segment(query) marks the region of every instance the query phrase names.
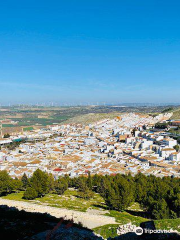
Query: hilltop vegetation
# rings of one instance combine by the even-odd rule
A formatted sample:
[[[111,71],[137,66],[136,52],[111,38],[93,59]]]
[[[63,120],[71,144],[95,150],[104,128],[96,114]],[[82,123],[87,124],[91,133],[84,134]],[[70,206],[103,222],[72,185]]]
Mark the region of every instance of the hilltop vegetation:
[[[180,107],[178,106],[171,106],[167,107],[169,106],[166,107],[159,112],[160,113],[164,113],[162,114],[169,113],[173,113],[172,117],[170,118],[174,120],[180,119]],[[155,113],[150,114],[153,116],[154,115],[155,117]]]
[[[174,109],[174,107],[169,107],[165,109],[161,112],[164,113],[168,113],[173,111]]]
[[[115,112],[111,113],[92,113],[81,115],[71,118],[61,124],[68,123],[73,123],[86,124],[84,125],[92,123],[105,119],[112,119],[116,117],[121,115],[123,113],[118,112]]]
[[[180,119],[180,108],[173,110],[173,114],[171,118],[171,119],[178,120]]]
[[[170,118],[174,120],[179,120],[180,118],[180,107],[178,106],[175,107],[175,106],[171,107],[168,107],[162,110],[161,113],[173,113],[172,117]]]

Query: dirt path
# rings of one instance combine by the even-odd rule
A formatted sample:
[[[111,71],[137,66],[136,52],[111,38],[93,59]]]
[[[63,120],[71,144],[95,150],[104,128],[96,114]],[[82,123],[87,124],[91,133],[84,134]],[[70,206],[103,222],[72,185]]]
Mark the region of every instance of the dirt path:
[[[28,212],[32,212],[47,213],[58,218],[59,218],[63,217],[67,219],[71,219],[73,218],[75,223],[81,222],[84,226],[90,229],[108,224],[116,224],[115,218],[111,217],[105,216],[98,214],[97,215],[91,214],[87,212],[81,212],[70,210],[52,207],[48,206],[44,206],[32,203],[20,201],[9,200],[0,198],[0,205],[6,205],[10,207],[15,207],[19,210],[24,210]]]

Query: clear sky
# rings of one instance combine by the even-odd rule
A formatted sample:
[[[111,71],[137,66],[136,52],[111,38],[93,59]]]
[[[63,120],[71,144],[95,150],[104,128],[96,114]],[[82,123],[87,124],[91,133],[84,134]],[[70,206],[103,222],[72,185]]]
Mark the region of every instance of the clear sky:
[[[132,102],[144,102],[161,103],[180,102],[180,0],[174,0],[62,0],[42,0],[0,0],[0,103],[39,103],[52,101],[59,103],[85,103],[104,102],[109,103]]]

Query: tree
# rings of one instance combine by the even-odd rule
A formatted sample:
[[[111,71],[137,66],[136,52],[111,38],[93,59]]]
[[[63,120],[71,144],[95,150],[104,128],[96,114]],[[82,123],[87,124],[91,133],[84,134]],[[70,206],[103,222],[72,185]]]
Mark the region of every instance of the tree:
[[[6,193],[11,193],[13,190],[14,186],[13,185],[13,181],[11,177],[10,179],[9,173],[8,175],[7,171],[3,170],[4,171],[0,171],[0,196],[3,193],[8,194]]]
[[[88,177],[87,184],[89,189],[92,190],[92,179],[91,174],[92,173],[88,172]]]
[[[170,210],[170,218],[172,219],[176,219],[177,217],[176,211],[175,213],[173,210]]]
[[[119,210],[123,210],[122,201],[122,199],[120,195],[118,194],[117,193],[112,187],[111,190],[110,188],[107,196],[105,199],[106,204],[112,209]]]
[[[92,198],[94,194],[93,193],[88,187],[86,183],[82,180],[81,181],[81,182],[79,186],[79,190],[78,191],[79,197],[86,199],[88,199]]]
[[[155,201],[154,206],[154,208],[152,212],[152,216],[156,219],[165,219],[169,218],[169,209],[167,204],[165,200],[164,199],[160,199],[162,200]]]
[[[83,188],[86,184],[87,186],[87,180],[84,176],[80,176],[76,181],[75,184],[78,189]]]
[[[178,217],[180,217],[180,193],[178,193],[176,197],[176,198],[173,203],[175,212],[176,212]]]
[[[23,184],[22,184],[21,180],[20,180],[16,178],[14,179],[12,179],[12,184],[14,192],[15,191],[22,190],[22,188]]]
[[[48,174],[44,172],[39,169],[37,169],[33,174],[33,175],[30,182],[32,188],[38,193],[38,197],[42,197],[44,195],[49,191],[48,186]]]
[[[9,138],[10,136],[9,132],[8,134],[7,132],[5,135],[4,133],[4,138]]]
[[[160,129],[166,129],[168,127],[168,123],[156,123],[155,126],[155,128]]]
[[[28,187],[24,193],[24,194],[23,198],[28,200],[32,200],[38,197],[38,194],[34,188],[30,187]]]
[[[65,179],[61,178],[63,179],[58,179],[60,180],[55,181],[54,188],[56,194],[61,195],[67,190],[68,186],[68,184]]]
[[[135,192],[134,186],[134,182],[127,179],[128,177],[129,176],[125,176],[117,175],[114,180],[113,187],[119,196],[119,197],[121,201],[121,209],[119,210],[123,210],[130,206],[134,201],[135,199],[134,194],[135,196],[134,190]]]
[[[107,179],[103,177],[103,178],[100,179],[99,183],[97,183],[97,192],[104,198],[106,198],[108,193],[108,189],[110,188],[110,183]]]
[[[174,148],[176,151],[177,152],[179,152],[180,146],[179,145],[175,145]]]
[[[29,180],[26,174],[27,173],[24,173],[21,179],[23,189],[26,189],[29,185]]]
[[[80,197],[84,199],[91,199],[94,195],[94,193],[90,190],[87,188],[85,192],[79,191],[78,190],[79,197]]]
[[[50,192],[53,192],[54,190],[55,185],[54,176],[51,174],[49,174],[48,177],[48,188]]]
[[[92,178],[93,189],[94,188],[96,190],[98,185],[101,181],[102,177],[101,175],[95,174]]]
[[[147,177],[141,173],[138,173],[135,177],[135,201],[136,201],[140,203],[142,203],[146,200],[147,196]]]

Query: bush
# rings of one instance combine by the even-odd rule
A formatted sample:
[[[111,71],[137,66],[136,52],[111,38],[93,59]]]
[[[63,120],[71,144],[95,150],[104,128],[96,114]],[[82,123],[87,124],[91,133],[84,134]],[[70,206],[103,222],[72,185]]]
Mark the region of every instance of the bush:
[[[68,185],[66,181],[64,179],[60,179],[56,181],[55,180],[54,189],[56,194],[61,195],[68,189]]]
[[[31,187],[28,187],[26,191],[25,190],[23,198],[28,200],[32,200],[38,197],[38,192],[37,194],[36,190]]]
[[[94,194],[91,190],[87,189],[85,192],[79,191],[78,192],[79,197],[85,199],[89,200],[90,199],[94,196]]]
[[[5,135],[4,133],[4,138],[9,138],[10,136],[9,132],[8,134],[7,132]]]

